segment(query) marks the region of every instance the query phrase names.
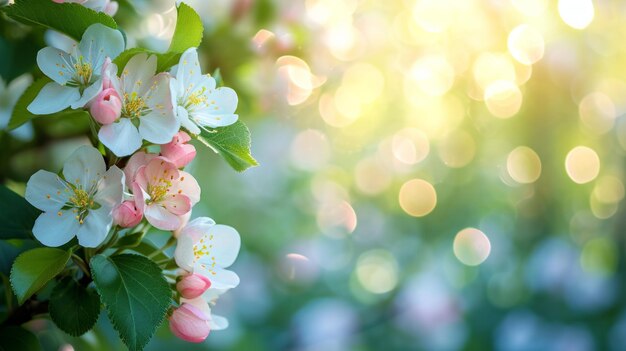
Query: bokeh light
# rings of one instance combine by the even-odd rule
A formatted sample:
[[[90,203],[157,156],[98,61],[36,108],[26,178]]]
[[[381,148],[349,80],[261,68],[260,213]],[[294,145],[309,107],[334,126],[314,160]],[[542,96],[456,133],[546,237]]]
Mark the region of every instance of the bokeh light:
[[[577,146],[566,155],[565,166],[568,175],[575,183],[582,184],[587,183],[595,179],[600,170],[600,160],[596,152],[591,148],[584,146]]]
[[[473,228],[466,228],[457,233],[454,240],[453,249],[455,255],[459,261],[468,266],[475,266],[480,264],[486,260],[491,251],[491,244],[488,237],[480,230]]]
[[[400,189],[399,196],[399,202],[402,209],[408,214],[415,217],[422,217],[428,215],[435,207],[437,203],[437,194],[435,188],[428,182],[422,179],[413,179],[404,183]]]
[[[394,257],[388,252],[384,250],[371,250],[360,255],[357,261],[356,268],[356,274],[361,285],[368,291],[377,294],[387,293],[395,288],[398,282],[398,266]]]
[[[538,155],[531,148],[524,146],[519,146],[509,153],[507,160],[507,170],[512,179],[519,183],[526,184],[535,182],[541,174],[541,161]]]
[[[575,29],[584,29],[593,21],[594,15],[594,8],[592,0],[558,0],[558,7],[559,15],[566,24]]]

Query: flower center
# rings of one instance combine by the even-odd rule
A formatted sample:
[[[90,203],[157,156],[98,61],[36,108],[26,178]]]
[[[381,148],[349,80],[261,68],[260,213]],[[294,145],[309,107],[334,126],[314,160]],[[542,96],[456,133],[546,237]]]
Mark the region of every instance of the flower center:
[[[82,224],[90,209],[94,207],[94,202],[91,198],[88,192],[82,189],[78,188],[74,188],[74,193],[69,199],[70,205],[74,208],[73,211],[76,215],[76,220],[78,220],[80,224]]]
[[[205,234],[193,247],[194,259],[194,263],[201,259],[205,257],[210,257],[210,261],[208,263],[205,259],[203,262],[202,267],[210,270],[214,274],[216,273],[211,269],[215,268],[216,263],[215,260],[215,256],[211,256],[211,251],[213,247],[211,243],[213,239],[213,235]]]
[[[132,118],[139,118],[142,114],[146,107],[146,104],[143,98],[139,97],[136,92],[132,92],[129,96],[128,92],[124,94],[124,105],[122,111],[122,115]]]
[[[160,179],[158,184],[154,185],[148,185],[148,193],[150,198],[147,202],[148,204],[153,203],[157,203],[163,200],[172,185],[170,181],[164,179]]]
[[[83,56],[80,56],[78,60],[74,65],[77,80],[79,84],[86,85],[90,82],[93,72],[93,68],[89,62],[84,62]]]

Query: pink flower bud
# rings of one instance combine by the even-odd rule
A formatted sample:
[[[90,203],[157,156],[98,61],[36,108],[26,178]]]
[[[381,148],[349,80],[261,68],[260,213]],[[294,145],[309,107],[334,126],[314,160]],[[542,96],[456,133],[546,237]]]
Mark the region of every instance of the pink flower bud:
[[[169,319],[170,327],[173,334],[186,341],[197,343],[204,341],[208,336],[210,329],[209,321],[210,317],[193,305],[184,302],[180,307],[175,309]]]
[[[105,7],[104,6],[103,12],[110,16],[114,16],[117,12],[119,6],[117,2],[115,1],[108,1],[108,2]]]
[[[125,228],[133,227],[140,223],[143,217],[142,211],[138,208],[136,206],[134,201],[125,201],[115,208],[112,213],[115,224],[119,225]]]
[[[198,274],[191,274],[185,276],[178,282],[176,286],[183,298],[188,299],[193,299],[202,295],[211,285],[210,280],[206,277],[202,275]]]
[[[119,118],[121,114],[122,102],[118,93],[111,87],[100,92],[91,103],[90,110],[91,114],[97,122],[103,125],[107,125],[113,123]]]
[[[190,136],[186,132],[180,131],[175,135],[170,143],[161,146],[161,155],[165,157],[175,164],[177,168],[181,168],[185,166],[191,162],[194,158],[196,154],[196,150],[194,146],[186,143],[191,140]]]

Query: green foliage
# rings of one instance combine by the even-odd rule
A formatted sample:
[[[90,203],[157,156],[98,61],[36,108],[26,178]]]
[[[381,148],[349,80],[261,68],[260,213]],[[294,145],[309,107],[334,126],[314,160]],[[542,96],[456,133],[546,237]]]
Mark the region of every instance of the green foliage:
[[[155,252],[159,250],[155,246],[148,242],[144,241],[142,241],[136,246],[131,248],[132,250],[145,256],[154,255],[150,257],[155,261],[161,261],[169,259],[169,257],[162,252],[160,252],[155,255],[152,254]]]
[[[105,305],[109,317],[122,340],[131,351],[143,349],[162,321],[171,302],[171,291],[158,266],[148,258],[139,255],[127,254],[108,257],[99,254],[91,259],[91,269],[93,278],[102,301]]]
[[[18,256],[13,265],[10,275],[10,279],[13,290],[18,300],[19,304],[22,304],[30,297],[61,272],[69,260],[71,255],[71,251],[66,251],[54,248],[37,248],[25,252]]]
[[[113,61],[121,70],[133,56],[140,53],[144,53],[157,56],[157,72],[162,72],[167,70],[178,63],[182,53],[189,48],[199,46],[202,40],[203,34],[203,27],[202,22],[198,14],[188,5],[181,3],[177,10],[177,21],[172,41],[168,50],[166,53],[160,53],[150,50],[142,48],[132,48],[124,51]]]
[[[96,292],[81,285],[73,277],[65,277],[54,289],[50,297],[49,312],[51,317],[54,322],[60,329],[73,336],[80,336],[92,328],[96,322],[100,313],[100,299]]]
[[[37,242],[33,240],[0,240],[0,272],[8,276],[10,272],[13,261],[23,252],[29,250],[38,246]]]
[[[174,33],[168,52],[177,52],[181,53],[192,47],[198,47],[202,41],[203,33],[203,25],[201,19],[194,9],[182,2],[177,9],[177,21]]]
[[[31,231],[35,221],[41,212],[30,204],[22,197],[18,195],[3,185],[0,185],[0,222],[2,226],[0,230],[0,239],[32,239]]]
[[[41,346],[35,335],[29,331],[21,327],[15,326],[7,326],[0,330],[0,351],[13,351],[17,350],[22,351],[34,351],[41,350]]]
[[[240,121],[228,126],[214,129],[210,132],[203,130],[201,134],[197,137],[201,142],[210,147],[217,153],[218,153],[226,160],[229,165],[239,172],[242,172],[248,168],[253,166],[257,166],[258,162],[252,157],[250,149],[251,145],[251,140],[250,133],[246,125]]]
[[[110,27],[116,29],[117,25],[113,18],[103,13],[94,11],[76,3],[65,3],[59,4],[49,0],[17,0],[13,5],[1,8],[5,13],[14,20],[30,25],[38,25],[61,32],[77,40],[80,40],[85,30],[92,24],[99,23]]]
[[[130,248],[138,246],[145,235],[145,233],[140,231],[136,233],[128,234],[119,239],[116,244],[115,247],[123,247]]]
[[[43,76],[45,77],[40,78],[31,84],[17,101],[7,128],[10,130],[14,129],[31,120],[38,117],[55,117],[60,116],[67,118],[85,116],[89,116],[88,112],[81,110],[66,109],[57,113],[45,115],[36,115],[27,110],[28,105],[32,102],[47,83],[51,82],[50,78]]]

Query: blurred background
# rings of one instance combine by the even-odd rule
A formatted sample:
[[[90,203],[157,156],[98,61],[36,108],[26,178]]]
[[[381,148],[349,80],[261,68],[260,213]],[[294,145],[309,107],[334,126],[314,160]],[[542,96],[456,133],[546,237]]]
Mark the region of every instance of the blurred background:
[[[240,174],[200,144],[197,160],[188,168],[202,184],[202,201],[194,209],[194,216],[206,216],[239,229],[244,246],[233,268],[241,277],[241,285],[222,297],[213,311],[230,319],[229,330],[213,332],[205,343],[193,346],[173,338],[165,323],[146,349],[343,351],[348,350],[625,350],[626,341],[625,256],[624,163],[626,151],[626,24],[626,1],[606,0],[188,0],[205,22],[205,34],[200,53],[204,73],[220,68],[224,83],[239,92],[239,117],[251,128],[253,154],[262,165]],[[26,142],[4,135],[1,165],[2,178],[17,189],[39,168],[56,170],[83,139],[75,138],[89,127],[86,121],[35,120],[36,141]],[[173,1],[121,1],[116,18],[132,45],[166,50],[174,28],[176,14]],[[45,45],[43,31],[27,29],[2,19],[2,76],[7,83],[25,71],[35,72],[35,52]],[[40,339],[48,349],[106,350],[122,348],[106,317],[101,316],[98,329],[78,339],[69,338],[48,322],[41,321]],[[154,232],[151,239],[162,242],[167,234]]]

